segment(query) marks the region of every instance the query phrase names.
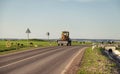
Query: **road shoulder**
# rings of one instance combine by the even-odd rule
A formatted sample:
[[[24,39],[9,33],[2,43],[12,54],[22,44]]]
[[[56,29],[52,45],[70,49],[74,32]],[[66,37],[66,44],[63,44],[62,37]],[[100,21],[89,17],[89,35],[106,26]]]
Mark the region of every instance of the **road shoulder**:
[[[80,50],[79,51],[74,57],[68,64],[65,68],[61,74],[77,74],[78,68],[79,70],[80,63],[84,54],[85,49],[89,47],[85,47]]]

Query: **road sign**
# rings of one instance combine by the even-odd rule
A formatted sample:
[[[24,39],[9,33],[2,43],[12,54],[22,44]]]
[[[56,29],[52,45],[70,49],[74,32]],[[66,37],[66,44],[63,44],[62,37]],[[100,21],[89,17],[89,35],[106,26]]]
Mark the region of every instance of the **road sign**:
[[[27,39],[28,37],[27,41],[28,47],[29,45],[29,33],[31,33],[31,32],[29,28],[28,27],[26,31],[27,35]]]
[[[30,29],[28,28],[27,27],[26,33],[31,33]]]
[[[51,33],[47,32],[47,36],[51,35],[49,34]]]

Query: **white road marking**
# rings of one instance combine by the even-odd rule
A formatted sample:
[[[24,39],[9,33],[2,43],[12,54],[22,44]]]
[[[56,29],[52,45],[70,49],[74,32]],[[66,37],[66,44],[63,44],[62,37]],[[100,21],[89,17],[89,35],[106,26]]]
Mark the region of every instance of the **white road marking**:
[[[2,66],[0,68],[3,68],[8,66],[13,65],[26,60],[31,59],[32,59],[32,58],[45,54],[50,52],[45,52],[43,53],[29,57],[15,62]],[[49,51],[51,52],[55,51],[54,49],[53,51]]]
[[[82,50],[88,48],[86,47],[83,48],[79,50],[79,51],[72,59],[67,65],[63,71],[62,70],[61,74],[65,74],[68,69],[75,59],[81,52]]]

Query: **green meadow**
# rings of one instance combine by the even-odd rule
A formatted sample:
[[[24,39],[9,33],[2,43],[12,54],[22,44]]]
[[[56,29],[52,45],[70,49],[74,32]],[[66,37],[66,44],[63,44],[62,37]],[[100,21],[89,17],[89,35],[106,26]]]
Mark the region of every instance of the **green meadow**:
[[[30,41],[26,40],[0,40],[0,54],[3,54],[13,52],[24,50],[32,49],[40,47],[46,47],[53,46],[57,46],[57,45],[56,41],[52,41],[42,40],[28,40]]]

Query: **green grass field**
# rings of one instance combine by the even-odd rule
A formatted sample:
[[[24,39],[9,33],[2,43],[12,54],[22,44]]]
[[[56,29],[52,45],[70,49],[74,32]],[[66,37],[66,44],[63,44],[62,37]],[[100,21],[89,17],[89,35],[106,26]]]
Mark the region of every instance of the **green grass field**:
[[[10,41],[4,40],[0,40],[0,54],[3,54],[11,52],[24,50],[31,49],[31,48],[34,49],[32,48],[42,47],[55,46],[58,44],[54,41],[41,41],[33,40],[29,40],[29,44],[27,40],[14,40]],[[13,51],[11,51],[11,50],[12,50]]]
[[[120,70],[119,66],[118,68],[116,64],[116,63],[111,60],[106,56],[102,53],[102,49],[98,48],[91,50],[93,49],[90,48],[86,49],[83,59],[81,63],[80,70],[79,68],[78,74],[119,74],[118,70],[119,72]]]

